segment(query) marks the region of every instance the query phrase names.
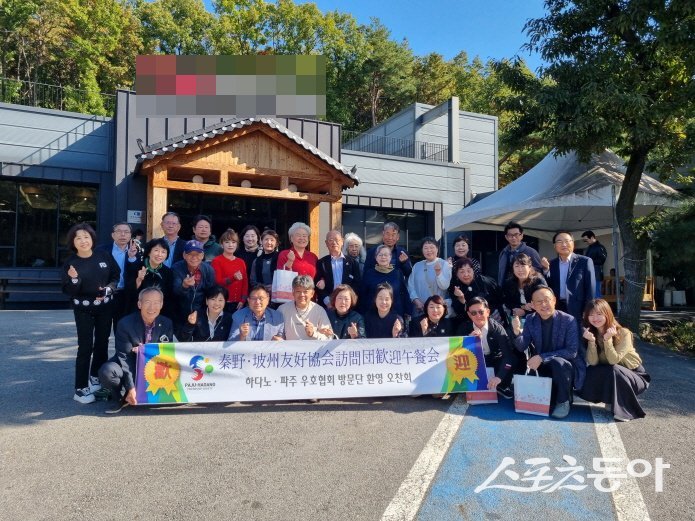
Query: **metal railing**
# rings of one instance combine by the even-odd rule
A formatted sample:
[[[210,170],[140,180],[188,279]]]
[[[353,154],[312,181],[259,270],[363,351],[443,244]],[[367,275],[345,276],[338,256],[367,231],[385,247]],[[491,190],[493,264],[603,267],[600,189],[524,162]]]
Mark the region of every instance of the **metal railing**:
[[[54,109],[89,113],[99,115],[113,115],[116,107],[116,94],[96,93],[101,105],[88,102],[96,95],[84,90],[68,86],[54,85],[37,82],[0,77],[0,102]]]
[[[342,143],[341,145],[343,149],[378,154],[425,160],[444,162],[448,162],[448,146],[440,144],[380,136],[366,133],[362,133],[346,130],[342,130]]]

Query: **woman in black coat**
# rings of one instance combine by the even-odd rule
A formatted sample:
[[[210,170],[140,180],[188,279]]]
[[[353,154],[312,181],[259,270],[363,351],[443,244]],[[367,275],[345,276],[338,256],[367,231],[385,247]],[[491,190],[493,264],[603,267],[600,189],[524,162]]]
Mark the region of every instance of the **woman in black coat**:
[[[513,275],[506,280],[503,286],[503,302],[505,307],[512,316],[524,317],[528,313],[534,312],[531,306],[532,293],[541,286],[547,286],[547,282],[543,276],[537,273],[533,267],[531,258],[528,255],[521,253],[515,259],[513,263]]]
[[[475,274],[473,264],[470,259],[461,259],[453,266],[451,283],[449,289],[449,294],[452,300],[452,306],[456,316],[454,320],[456,328],[469,319],[466,310],[466,302],[472,298],[478,296],[484,298],[488,303],[494,318],[506,326],[507,322],[502,302],[502,291],[496,281],[490,277]]]
[[[340,339],[345,339],[366,338],[364,318],[353,309],[357,303],[357,296],[352,288],[348,285],[344,284],[339,284],[333,291],[330,296],[330,308],[327,313],[334,335]]]
[[[413,321],[411,324],[411,337],[446,337],[453,335],[453,325],[450,319],[446,318],[448,311],[448,307],[444,299],[438,295],[433,295],[426,300],[424,305],[425,315],[420,321]]]
[[[182,336],[178,340],[184,342],[216,342],[227,341],[229,337],[232,324],[232,313],[225,313],[224,310],[228,297],[228,293],[226,288],[215,285],[205,290],[205,297],[206,307],[204,312],[193,311],[187,318],[187,322],[182,329]]]
[[[125,261],[124,287],[127,300],[126,313],[129,314],[138,310],[137,304],[139,292],[147,287],[158,287],[164,295],[164,303],[161,314],[173,320],[173,271],[164,264],[169,254],[169,244],[164,238],[150,240],[145,245],[142,260],[138,259],[133,262]]]

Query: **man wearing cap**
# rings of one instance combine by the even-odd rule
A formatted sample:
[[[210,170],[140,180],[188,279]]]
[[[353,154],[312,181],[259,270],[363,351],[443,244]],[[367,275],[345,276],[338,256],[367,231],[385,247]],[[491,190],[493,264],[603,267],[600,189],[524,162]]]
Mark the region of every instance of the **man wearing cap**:
[[[213,269],[209,264],[204,262],[204,248],[202,243],[196,240],[189,240],[184,247],[183,260],[177,262],[172,266],[173,276],[173,292],[179,298],[174,323],[174,331],[177,337],[181,337],[182,329],[186,327],[187,317],[194,311],[201,311],[205,304],[204,291],[215,284],[215,274]]]

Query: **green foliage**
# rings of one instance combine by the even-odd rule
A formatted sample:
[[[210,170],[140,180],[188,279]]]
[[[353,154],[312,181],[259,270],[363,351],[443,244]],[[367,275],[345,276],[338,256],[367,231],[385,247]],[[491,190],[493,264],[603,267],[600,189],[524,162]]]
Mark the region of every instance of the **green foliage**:
[[[655,271],[659,274],[676,280],[680,287],[695,287],[695,241],[683,239],[687,237],[692,237],[695,226],[695,199],[691,199],[680,208],[669,211],[656,223],[652,227],[651,233],[653,238],[652,247],[655,258]]]
[[[626,159],[626,175],[615,207],[626,259],[625,272],[628,279],[638,281],[644,278],[647,240],[635,227],[633,208],[642,173],[651,162],[664,177],[675,173],[676,167],[687,163],[695,153],[695,109],[695,38],[695,5],[691,2],[658,2],[635,0],[608,2],[601,0],[546,0],[546,17],[528,21],[526,27],[529,37],[528,49],[539,52],[549,64],[542,72],[543,78],[530,78],[512,64],[501,66],[503,75],[525,104],[526,112],[520,119],[514,132],[518,137],[538,135],[561,153],[576,150],[582,160],[609,147]],[[641,295],[638,285],[629,285],[625,305],[621,310],[621,321],[633,330],[637,328]]]
[[[661,345],[684,354],[695,354],[695,322],[684,320],[678,321],[669,321],[665,326],[653,327],[647,323],[640,324],[640,338],[654,344]]]
[[[55,107],[101,114],[107,113],[98,92],[112,93],[117,87],[133,87],[135,59],[138,54],[318,54],[327,56],[327,119],[340,123],[347,129],[363,131],[384,120],[416,101],[436,105],[458,95],[462,110],[496,115],[499,119],[500,149],[500,186],[529,170],[550,148],[538,136],[524,140],[507,139],[510,129],[523,118],[525,108],[492,63],[483,63],[477,56],[470,60],[463,50],[451,61],[436,53],[415,57],[406,41],[394,42],[388,28],[375,19],[366,25],[360,25],[351,14],[334,11],[323,14],[314,3],[296,3],[292,0],[217,0],[213,2],[214,13],[207,12],[203,0],[0,0],[0,68],[4,76],[65,86],[65,99]],[[532,80],[536,77],[521,61],[518,68]]]
[[[143,42],[147,54],[199,55],[208,54],[211,49],[211,32],[214,20],[214,16],[207,11],[202,0],[156,0],[151,2],[143,0],[138,0],[136,9],[136,13],[142,25]]]

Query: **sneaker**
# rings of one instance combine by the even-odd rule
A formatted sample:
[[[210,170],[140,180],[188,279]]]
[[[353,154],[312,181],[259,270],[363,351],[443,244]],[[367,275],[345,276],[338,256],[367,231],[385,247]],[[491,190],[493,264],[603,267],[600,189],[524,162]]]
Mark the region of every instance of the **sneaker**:
[[[82,389],[76,389],[73,398],[74,400],[84,404],[92,403],[95,401],[95,397],[91,392],[89,387],[86,387]]]
[[[511,388],[507,387],[503,387],[498,385],[496,388],[497,393],[501,396],[506,399],[512,399],[514,396],[513,390]]]
[[[89,379],[89,388],[91,391],[93,393],[102,389],[102,386],[98,377],[94,376],[90,376]]]
[[[632,420],[628,418],[623,418],[618,416],[614,416],[614,420],[617,422],[628,422]]]
[[[565,418],[569,414],[570,410],[570,405],[569,401],[565,401],[567,402],[557,403],[551,415],[553,417],[559,419]]]

